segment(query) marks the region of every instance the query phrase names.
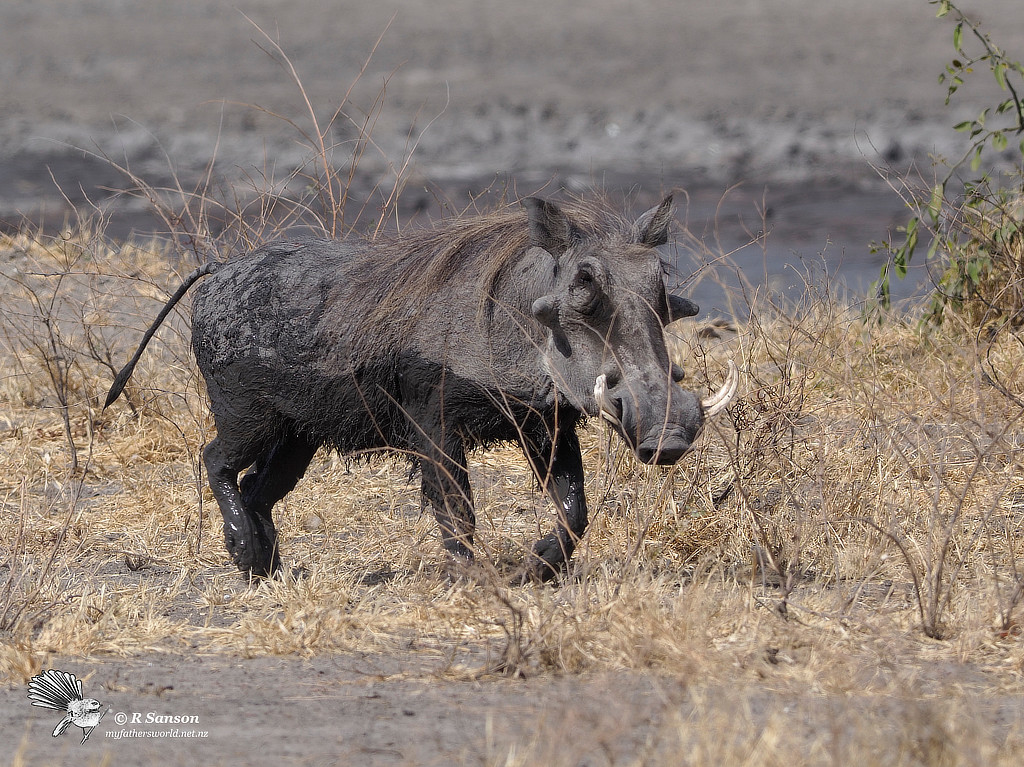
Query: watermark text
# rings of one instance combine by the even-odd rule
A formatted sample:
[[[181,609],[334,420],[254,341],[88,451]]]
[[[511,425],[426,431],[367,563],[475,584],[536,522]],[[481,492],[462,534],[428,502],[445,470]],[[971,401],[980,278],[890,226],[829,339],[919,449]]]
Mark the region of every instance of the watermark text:
[[[128,728],[130,729],[108,730],[104,732],[104,736],[111,739],[142,739],[151,738],[155,739],[166,738],[207,738],[209,735],[208,731],[175,729],[163,730],[157,730]]]

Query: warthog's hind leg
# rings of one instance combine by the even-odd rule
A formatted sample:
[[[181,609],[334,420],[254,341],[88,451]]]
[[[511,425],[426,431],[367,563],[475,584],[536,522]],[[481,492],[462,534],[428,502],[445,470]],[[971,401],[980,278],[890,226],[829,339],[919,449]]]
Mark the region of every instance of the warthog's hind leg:
[[[253,455],[232,450],[219,435],[207,445],[203,454],[211,489],[223,516],[226,547],[233,560],[242,572],[253,576],[264,577],[271,575],[280,564],[276,549],[276,536],[273,532],[273,524],[269,525],[270,536],[265,525],[247,510],[238,485],[238,473],[255,459]]]
[[[264,540],[276,542],[276,531],[272,518],[272,507],[292,490],[304,474],[319,445],[305,437],[289,433],[277,441],[272,448],[257,459],[248,473],[242,478],[240,487],[243,504],[250,516],[262,527]],[[278,565],[277,553],[275,544],[274,570]]]

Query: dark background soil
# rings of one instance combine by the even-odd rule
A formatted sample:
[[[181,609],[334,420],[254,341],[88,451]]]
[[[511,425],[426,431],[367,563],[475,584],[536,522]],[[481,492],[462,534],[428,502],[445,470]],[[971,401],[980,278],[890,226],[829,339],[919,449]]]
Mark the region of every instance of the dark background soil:
[[[0,11],[0,220],[8,230],[27,220],[58,229],[72,205],[100,207],[110,219],[109,235],[148,235],[161,228],[141,202],[112,192],[127,184],[103,157],[127,164],[150,182],[194,184],[215,156],[215,177],[231,181],[260,174],[281,177],[305,158],[294,130],[274,113],[309,128],[302,95],[255,25],[280,44],[290,58],[320,119],[326,121],[366,65],[330,137],[351,142],[370,113],[374,146],[362,157],[352,205],[378,204],[371,187],[385,183],[416,141],[404,210],[442,216],[484,193],[483,205],[509,188],[519,194],[600,187],[639,210],[673,187],[688,192],[679,216],[717,254],[739,248],[764,228],[760,210],[767,213],[767,249],[752,246],[736,254],[736,264],[753,284],[800,285],[805,259],[839,274],[861,293],[876,275],[883,258],[868,249],[902,219],[904,205],[873,169],[887,166],[932,177],[932,154],[953,156],[963,149],[950,125],[986,106],[996,87],[985,70],[947,108],[936,78],[952,55],[951,24],[933,19],[935,8],[926,3],[721,0],[713,4],[680,4],[663,0],[602,0],[555,9],[545,0],[500,3],[441,0],[427,4],[259,0],[134,3],[117,0],[9,0]],[[1010,52],[1024,50],[1024,26],[1005,23],[1019,12],[1016,0],[973,0],[965,4]],[[702,286],[687,285],[709,312],[728,309],[714,279],[736,284],[735,269],[704,270]],[[684,280],[695,259],[685,251],[679,258]],[[384,87],[384,104],[378,115],[373,104]]]

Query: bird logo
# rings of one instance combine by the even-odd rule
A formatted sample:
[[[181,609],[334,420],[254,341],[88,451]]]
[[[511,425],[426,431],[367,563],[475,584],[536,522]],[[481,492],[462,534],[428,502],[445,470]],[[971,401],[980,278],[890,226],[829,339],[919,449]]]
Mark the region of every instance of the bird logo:
[[[35,676],[30,680],[28,698],[32,701],[32,705],[64,712],[65,716],[54,729],[52,736],[56,738],[62,734],[71,723],[83,730],[82,744],[84,744],[107,712],[102,710],[102,704],[96,699],[84,698],[82,692],[82,683],[74,674],[53,669],[48,670]]]

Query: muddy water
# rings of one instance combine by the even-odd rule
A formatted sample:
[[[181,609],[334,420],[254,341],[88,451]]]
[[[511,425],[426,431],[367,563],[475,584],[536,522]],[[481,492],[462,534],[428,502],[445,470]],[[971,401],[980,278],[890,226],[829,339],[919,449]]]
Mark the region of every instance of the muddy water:
[[[837,292],[856,303],[872,295],[871,288],[887,258],[883,249],[873,253],[872,243],[883,243],[905,220],[907,208],[897,195],[887,188],[811,180],[797,183],[749,184],[723,191],[710,187],[693,191],[680,210],[690,236],[681,238],[676,248],[676,265],[683,280],[689,263],[701,267],[690,289],[683,287],[704,310],[712,314],[742,314],[757,291],[796,300],[808,290]],[[927,285],[925,270],[918,265],[903,281],[892,281],[892,295],[896,300],[914,299]]]
[[[605,174],[598,182],[575,173],[554,171],[517,174],[502,173],[454,178],[422,178],[407,190],[399,205],[399,220],[416,227],[472,204],[482,208],[499,203],[513,190],[519,195],[580,193],[599,184],[615,203],[636,214],[656,204],[666,191],[674,191],[677,207],[676,239],[664,251],[675,267],[671,279],[676,289],[700,304],[703,314],[718,315],[743,314],[752,295],[767,291],[795,299],[810,285],[839,291],[855,302],[868,297],[886,257],[884,252],[872,252],[871,243],[881,243],[906,219],[907,209],[897,194],[881,183],[853,183],[840,180],[752,181],[728,187],[723,183],[688,184],[685,179],[640,173]],[[7,229],[26,219],[52,233],[61,228],[75,207],[87,215],[97,207],[104,214],[106,236],[116,239],[160,237],[166,226],[144,202],[108,192],[124,185],[123,179],[105,162],[72,153],[49,157],[45,165],[28,162],[0,162],[0,174],[14,180],[28,215],[8,216]],[[928,284],[925,270],[919,264],[905,281],[893,281],[892,294],[897,300],[919,296]],[[371,216],[375,197],[371,181],[363,180],[351,189],[353,210],[368,201]],[[171,183],[174,179],[156,174],[148,178],[157,185]],[[56,184],[64,190],[67,200],[56,194]],[[88,179],[93,186],[86,189],[82,179]],[[185,186],[198,180],[184,177]]]

